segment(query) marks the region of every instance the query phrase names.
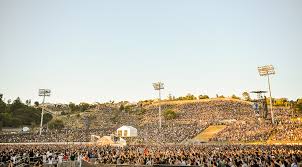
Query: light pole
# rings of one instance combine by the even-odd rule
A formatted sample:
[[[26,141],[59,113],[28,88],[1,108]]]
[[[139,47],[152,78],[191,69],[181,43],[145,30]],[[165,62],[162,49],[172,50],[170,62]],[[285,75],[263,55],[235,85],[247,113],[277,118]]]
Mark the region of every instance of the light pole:
[[[162,126],[161,117],[161,103],[160,105],[161,99],[161,89],[164,89],[164,83],[160,82],[156,82],[158,83],[153,83],[153,85],[154,89],[158,91],[159,95],[159,103],[158,101],[159,107],[159,130],[160,130]]]
[[[45,97],[48,96],[50,96],[51,91],[49,90],[51,89],[39,89],[39,96],[43,96],[42,106],[41,119],[40,126],[40,130],[39,134],[41,135],[42,132],[43,122],[44,109],[43,105],[45,101]]]
[[[273,125],[275,123],[274,120],[273,106],[272,103],[271,89],[270,82],[270,77],[268,76],[276,74],[275,73],[274,67],[271,65],[267,65],[259,67],[258,66],[258,71],[260,76],[267,76],[268,80],[268,84],[270,97],[270,103],[271,117]]]

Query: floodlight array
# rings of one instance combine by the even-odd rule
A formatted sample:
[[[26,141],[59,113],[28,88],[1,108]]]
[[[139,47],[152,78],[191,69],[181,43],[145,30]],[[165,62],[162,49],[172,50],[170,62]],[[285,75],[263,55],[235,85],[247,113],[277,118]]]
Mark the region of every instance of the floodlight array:
[[[268,65],[264,66],[258,67],[258,71],[260,76],[263,76],[275,74],[275,71],[273,66],[271,65]]]
[[[51,92],[51,90],[49,89],[39,89],[39,96],[50,96]]]
[[[153,83],[153,86],[155,90],[165,89],[164,88],[164,83],[160,82],[156,82],[158,83]]]

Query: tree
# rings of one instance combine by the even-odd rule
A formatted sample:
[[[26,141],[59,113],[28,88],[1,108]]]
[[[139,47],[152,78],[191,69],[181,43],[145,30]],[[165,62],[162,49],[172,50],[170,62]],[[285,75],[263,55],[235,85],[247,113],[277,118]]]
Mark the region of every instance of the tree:
[[[140,108],[139,112],[137,113],[141,115],[145,113],[146,111],[146,109],[142,108]]]
[[[250,96],[248,92],[244,92],[243,91],[242,96],[245,101],[251,101],[251,100]]]
[[[275,101],[274,105],[279,106],[285,106],[288,101],[287,98],[278,98],[280,99],[275,99]]]
[[[196,100],[197,98],[192,94],[188,93],[185,98],[185,100]]]
[[[267,104],[268,105],[270,105],[270,97],[268,97],[266,98]],[[272,103],[274,106],[275,102],[275,98],[272,98]]]
[[[31,100],[29,99],[27,100],[26,100],[25,104],[29,106],[30,104],[31,106]]]
[[[2,101],[3,95],[4,94],[0,94],[0,101]]]
[[[51,129],[60,129],[64,128],[64,124],[62,120],[58,119],[57,119],[53,121],[51,121],[48,125],[48,127]]]
[[[201,99],[209,99],[209,96],[207,95],[199,95],[198,98]]]
[[[37,125],[34,121],[30,123],[32,124],[30,125],[31,129],[34,129]]]
[[[120,111],[124,111],[125,108],[123,104],[121,104],[119,108]]]
[[[168,100],[171,101],[173,100],[173,97],[170,93],[168,96]]]
[[[296,112],[297,112],[301,113],[302,111],[302,98],[299,99],[298,98],[294,106]]]
[[[21,97],[17,97],[16,100],[15,99],[13,103],[22,103],[21,99],[19,98]]]
[[[297,104],[295,110],[298,112],[302,112],[302,104]]]
[[[302,98],[298,98],[300,99],[297,99],[296,103],[298,104],[302,104]]]
[[[124,111],[128,112],[128,113],[133,110],[133,107],[135,107],[131,105],[127,105],[124,107]]]
[[[239,99],[241,98],[237,97],[234,93],[231,97],[233,99]]]
[[[197,99],[195,96],[189,93],[187,95],[183,97],[184,96],[181,96],[175,99],[178,100],[193,100]]]
[[[87,103],[80,103],[79,106],[78,106],[80,111],[83,112],[89,109],[90,107],[91,106]]]
[[[39,106],[39,102],[37,101],[35,101],[34,104],[37,108]]]
[[[169,109],[167,110],[165,110],[163,114],[164,118],[168,120],[174,119],[178,116],[177,115],[173,110]]]
[[[75,111],[76,111],[76,105],[74,103],[70,102],[68,106],[69,106],[69,107],[72,112]]]
[[[10,109],[11,111],[15,111],[17,109],[25,107],[22,105],[24,105],[21,101],[19,97],[17,97],[16,100],[15,99],[11,105],[10,104]]]
[[[0,120],[2,123],[4,128],[5,127],[17,127],[25,125],[30,125],[33,123],[37,125],[39,124],[41,117],[41,109],[35,108],[34,107],[25,105],[20,99],[21,98],[17,98],[13,103],[8,105],[3,102],[4,101],[0,102],[0,111],[1,109],[0,116]],[[44,116],[44,121],[42,121],[46,123],[49,122],[52,118],[51,114],[46,113]]]
[[[5,112],[6,112],[7,108],[7,107],[6,103],[1,100],[0,101],[0,113]]]

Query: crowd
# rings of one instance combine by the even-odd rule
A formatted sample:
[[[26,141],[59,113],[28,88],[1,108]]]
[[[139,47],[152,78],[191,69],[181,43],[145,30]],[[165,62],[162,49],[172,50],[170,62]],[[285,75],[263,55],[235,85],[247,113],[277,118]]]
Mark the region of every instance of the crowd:
[[[212,123],[216,123],[222,120],[233,119],[240,120],[243,118],[247,118],[256,117],[252,108],[252,105],[246,102],[239,101],[225,100],[212,100],[210,101],[195,101],[183,103],[180,101],[179,103],[177,102],[164,103],[162,106],[162,110],[171,109],[178,113],[178,120],[184,120],[182,119],[188,120],[189,118],[193,122],[198,122],[210,124]],[[149,121],[156,121],[158,112],[157,105],[151,105],[146,107],[148,112],[144,118],[145,119],[150,119]]]
[[[235,120],[234,122],[226,123],[227,127],[211,139],[213,141],[266,141],[274,134],[273,140],[301,140],[301,124],[293,124],[288,122],[293,114],[287,109],[276,109],[276,120],[279,124],[274,126],[268,121],[262,120],[257,117],[251,103],[227,99],[223,100],[211,100],[184,102],[180,101],[162,102],[162,111],[170,109],[176,112],[176,118],[169,120],[162,118],[162,129],[158,129],[158,104],[149,104],[141,107],[145,108],[145,113],[128,112],[113,110],[105,110],[82,113],[79,115],[64,116],[64,120],[66,128],[61,130],[56,130],[45,132],[41,136],[37,133],[19,134],[4,134],[0,135],[0,142],[83,142],[90,141],[90,135],[96,135],[100,136],[114,134],[115,130],[123,125],[129,125],[138,129],[138,137],[129,141],[136,144],[155,143],[159,141],[162,143],[180,143],[186,140],[193,138],[210,125],[215,125],[228,120]],[[90,117],[89,124],[89,128],[85,128],[84,121],[78,121],[83,117]]]
[[[226,128],[215,136],[215,137],[210,140],[215,141],[263,141],[272,140],[277,141],[275,140],[290,141],[302,141],[302,125],[300,121],[290,121],[294,117],[293,112],[291,109],[279,107],[280,108],[274,108],[273,112],[275,116],[275,125],[271,124],[271,118],[269,113],[268,121],[261,119],[254,116],[247,118],[243,117],[242,121],[238,121],[232,124],[228,124]],[[296,116],[300,117],[299,115],[295,115]]]
[[[251,120],[253,121],[239,121],[235,123],[229,124],[223,131],[219,132],[216,136],[211,139],[213,141],[239,141],[243,142],[250,141],[267,141],[273,129],[273,127],[271,123],[270,123],[258,121]]]
[[[280,140],[293,141],[302,141],[302,122],[298,121],[290,121],[286,122],[282,122],[284,123],[278,125],[274,134],[271,139],[271,140],[275,140],[280,141]]]
[[[194,137],[203,130],[205,129],[205,126],[194,123],[191,122],[186,124],[187,123],[182,122],[182,123],[177,122],[169,123],[164,124],[160,130],[158,130],[158,124],[154,123],[146,125],[139,127],[137,140],[136,140],[135,144],[157,143],[159,142],[162,143],[171,143],[175,144],[180,143],[183,141],[190,139]]]
[[[187,135],[192,138],[198,134],[209,125],[221,124],[223,121],[234,120],[236,121],[231,123],[226,123],[227,127],[211,140],[214,141],[258,141],[262,141],[266,140],[269,136],[273,126],[269,123],[259,121],[250,103],[228,100],[213,100],[211,101],[197,101],[189,103],[169,104],[169,103],[162,106],[163,110],[167,109],[171,109],[176,110],[178,114],[177,121],[182,120],[189,120],[191,123],[190,127],[194,127],[196,128],[190,129],[191,135]],[[148,111],[154,111],[147,113],[151,116],[145,117],[144,122],[148,122],[150,124],[156,120],[157,109],[156,106],[152,106]],[[185,128],[179,130],[183,134],[187,134],[187,130],[190,128]],[[170,134],[173,134],[173,131],[170,131]],[[149,122],[145,120],[150,119]],[[169,128],[169,129],[173,130],[173,128]],[[183,140],[186,138],[180,138]],[[192,126],[194,124],[197,126]],[[177,127],[182,127],[178,125]]]
[[[0,142],[3,143],[21,143],[46,142],[85,142],[90,141],[90,136],[94,134],[101,135],[99,136],[107,135],[107,132],[112,130],[106,129],[88,129],[90,130],[84,129],[64,129],[60,130],[54,130],[46,132],[43,132],[40,136],[38,132],[36,133],[28,133],[10,134],[0,135]]]
[[[201,145],[195,146],[191,145],[187,146],[174,145],[166,146],[130,146],[120,147],[98,146],[72,145],[12,145],[0,147],[0,164],[5,165],[17,163],[16,160],[17,157],[28,157],[30,162],[24,161],[24,163],[32,163],[32,166],[42,166],[42,164],[55,165],[59,166],[65,161],[69,161],[72,167],[84,161],[92,165],[108,164],[125,165],[160,165],[160,164],[181,166],[228,167],[298,167],[302,166],[302,146],[286,146],[282,145],[276,146],[252,145]]]

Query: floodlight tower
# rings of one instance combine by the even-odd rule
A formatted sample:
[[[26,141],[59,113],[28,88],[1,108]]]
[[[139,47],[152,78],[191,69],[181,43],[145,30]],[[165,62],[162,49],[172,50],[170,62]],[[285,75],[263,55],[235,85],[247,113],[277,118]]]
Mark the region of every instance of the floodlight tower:
[[[258,71],[260,76],[267,76],[268,80],[269,91],[270,97],[270,104],[271,116],[272,122],[274,125],[274,115],[273,111],[272,98],[271,93],[270,78],[269,76],[272,75],[276,74],[275,73],[274,67],[271,65],[266,65],[264,66],[258,67]]]
[[[48,96],[50,96],[51,90],[49,89],[39,89],[39,96],[43,96],[43,99],[42,104],[43,105],[45,101],[45,97]],[[42,106],[41,118],[40,127],[40,131],[39,133],[41,136],[43,124],[43,121],[44,107]]]
[[[164,89],[164,83],[160,82],[156,82],[158,83],[153,83],[153,86],[155,90],[159,92],[159,100],[158,105],[159,103],[159,128],[160,130],[162,126],[161,117],[161,103],[160,105],[161,99],[161,89]]]
[[[253,101],[257,102],[255,104],[256,106],[255,107],[256,111],[259,111],[260,113],[259,104],[262,104],[262,114],[261,114],[265,120],[267,117],[267,111],[268,113],[267,109],[266,96],[261,95],[267,93],[267,91],[263,91],[259,90],[261,91],[252,91],[249,93],[253,93],[257,94],[257,99]]]

